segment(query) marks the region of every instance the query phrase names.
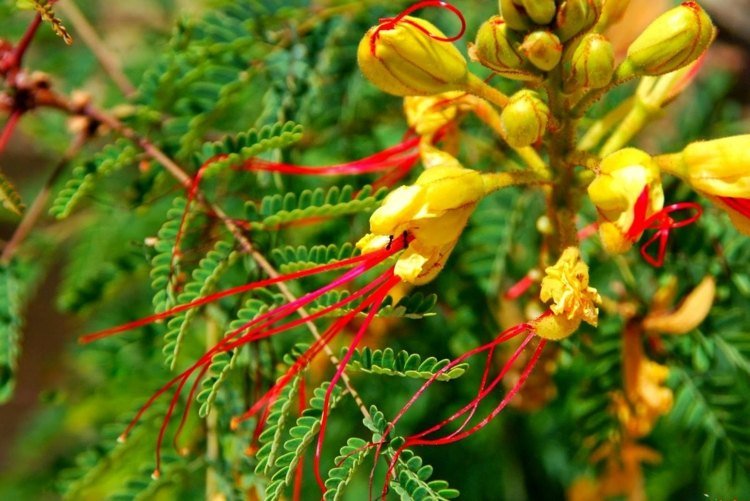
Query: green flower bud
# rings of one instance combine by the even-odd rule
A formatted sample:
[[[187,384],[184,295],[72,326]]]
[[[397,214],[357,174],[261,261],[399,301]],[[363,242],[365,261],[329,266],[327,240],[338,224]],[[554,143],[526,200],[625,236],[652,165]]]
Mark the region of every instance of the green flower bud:
[[[541,25],[549,24],[554,19],[557,9],[556,4],[554,0],[520,0],[527,14],[534,23]]]
[[[612,45],[603,35],[591,33],[584,36],[573,50],[569,69],[566,73],[565,90],[569,92],[580,89],[601,88],[606,86],[611,82],[615,67],[614,49]]]
[[[512,96],[501,114],[501,125],[505,140],[513,147],[520,148],[528,146],[540,140],[545,132],[548,122],[550,113],[547,105],[536,92],[529,90],[521,90]]]
[[[684,2],[679,6],[672,9],[655,19],[628,48],[627,57],[617,72],[624,78],[642,75],[656,76],[668,73],[683,67],[697,59],[707,48],[713,40],[716,31],[709,16],[696,2]]]
[[[451,43],[434,38],[447,38],[437,27],[427,21],[414,17],[406,16],[399,22],[385,28],[381,25],[372,28],[365,34],[358,47],[358,63],[365,77],[382,90],[388,93],[400,96],[431,95],[464,88],[469,76],[466,59]]]
[[[587,29],[593,26],[598,19],[601,12],[601,6],[602,0],[564,0],[557,11],[556,26],[555,32],[561,41],[565,42]]]
[[[598,29],[603,30],[616,23],[622,18],[630,3],[630,0],[604,0],[601,15],[598,24]]]
[[[536,81],[541,80],[541,75],[518,54],[514,47],[520,44],[519,36],[513,32],[502,17],[494,16],[484,23],[477,32],[476,43],[468,50],[471,58],[502,76],[515,80]]]
[[[556,67],[561,59],[563,47],[558,38],[552,33],[548,31],[534,31],[526,36],[523,43],[519,48],[520,50],[533,65],[544,71],[549,71]]]
[[[512,30],[523,31],[530,29],[533,23],[527,14],[523,12],[523,10],[512,0],[499,0],[500,11],[506,23]]]

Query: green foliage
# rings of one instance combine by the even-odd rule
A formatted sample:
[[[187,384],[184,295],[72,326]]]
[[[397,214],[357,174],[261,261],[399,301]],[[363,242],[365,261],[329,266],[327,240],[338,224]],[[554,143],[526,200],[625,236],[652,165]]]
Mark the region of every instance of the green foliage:
[[[328,264],[346,259],[354,256],[356,249],[352,244],[347,242],[340,246],[335,244],[311,246],[299,246],[295,247],[289,246],[273,249],[271,256],[281,272],[286,274],[308,269],[321,265]]]
[[[0,202],[4,208],[18,215],[22,214],[25,208],[21,196],[17,191],[14,185],[9,181],[5,175],[0,174]]]
[[[234,166],[238,166],[255,156],[272,149],[278,149],[290,146],[302,137],[302,127],[292,122],[285,122],[263,127],[259,130],[254,129],[232,136],[228,136],[221,141],[204,144],[200,152],[195,156],[194,163],[200,165],[208,164],[210,168],[206,171],[206,175]]]
[[[176,304],[187,304],[205,297],[214,291],[218,281],[228,268],[239,256],[230,243],[223,241],[218,241],[215,245],[198,264],[197,268],[192,273],[192,280],[186,283],[182,292],[177,296]],[[194,308],[179,313],[167,323],[167,331],[164,337],[164,346],[165,362],[173,371],[175,366],[182,342],[187,331],[198,310]]]
[[[50,214],[60,219],[68,217],[80,202],[95,189],[99,180],[104,177],[134,164],[138,155],[138,148],[128,140],[120,139],[112,144],[105,146],[103,150],[91,159],[74,167],[69,178],[59,192],[51,205]]]
[[[293,192],[289,192],[284,195],[277,194],[263,197],[259,206],[251,201],[246,207],[246,215],[249,220],[257,222],[254,226],[260,229],[272,229],[279,225],[310,218],[321,217],[333,217],[364,212],[370,212],[375,209],[386,195],[386,190],[382,189],[373,194],[371,186],[366,186],[355,193],[355,188],[350,185],[345,185],[341,188],[334,186],[326,190],[319,188],[312,190],[304,190],[298,195]]]
[[[434,357],[424,358],[418,354],[410,353],[403,350],[396,353],[390,347],[383,350],[373,350],[368,348],[354,350],[348,364],[349,368],[362,372],[383,375],[404,377],[418,379],[429,379],[450,362],[448,359],[439,360]],[[461,377],[467,369],[468,364],[459,364],[439,375],[436,380],[447,381]],[[343,357],[347,350],[341,353]]]
[[[345,489],[358,469],[362,464],[369,454],[371,448],[367,442],[358,438],[349,438],[346,444],[340,450],[339,456],[335,460],[336,467],[332,468],[329,472],[325,484],[327,489],[324,495],[325,501],[338,501],[343,499]]]
[[[12,266],[5,265],[0,268],[0,404],[8,401],[13,395],[15,384],[21,338],[21,330],[23,326],[23,318],[21,309],[22,301],[20,289],[22,285],[18,283],[18,278]]]
[[[288,430],[289,437],[283,444],[284,452],[277,457],[274,463],[273,472],[270,477],[271,481],[266,488],[266,500],[272,500],[279,499],[283,494],[284,488],[289,485],[294,477],[296,467],[304,456],[304,452],[317,436],[320,428],[325,396],[329,384],[325,383],[315,389],[308,407],[297,420],[295,425]],[[330,404],[331,409],[335,407],[341,397],[341,388],[335,387],[331,395]]]

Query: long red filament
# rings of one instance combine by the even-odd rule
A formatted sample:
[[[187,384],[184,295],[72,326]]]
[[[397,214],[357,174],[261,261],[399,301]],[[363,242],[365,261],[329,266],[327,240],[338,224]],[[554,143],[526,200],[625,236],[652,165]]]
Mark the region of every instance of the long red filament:
[[[444,445],[456,442],[464,439],[480,430],[493,420],[507,405],[525,383],[541,355],[547,340],[542,338],[515,385],[508,391],[502,400],[486,417],[469,429],[440,438],[434,439],[428,439],[420,438],[427,432],[407,438],[394,454],[389,465],[382,493],[384,499],[388,489],[388,479],[393,471],[403,450],[409,447],[424,445]],[[484,398],[508,371],[522,351],[535,335],[532,331],[505,365],[500,373],[489,387],[478,398]],[[473,401],[468,405],[473,405]]]
[[[155,400],[176,384],[177,386],[159,431],[156,450],[157,475],[161,464],[160,453],[167,427],[185,385],[197,368],[202,368],[193,382],[182,418],[175,435],[175,444],[184,426],[191,405],[200,382],[210,367],[211,361],[216,354],[229,351],[248,343],[274,335],[318,318],[356,300],[377,288],[377,294],[368,298],[329,328],[325,335],[314,344],[277,383],[269,392],[256,402],[249,411],[232,422],[236,423],[253,415],[262,407],[266,407],[266,411],[259,423],[260,430],[267,416],[268,408],[291,378],[306,366],[354,316],[377,301],[382,301],[390,287],[383,291],[382,284],[393,278],[391,269],[359,290],[313,314],[286,323],[273,329],[272,325],[288,314],[308,304],[325,293],[350,281],[375,266],[394,253],[400,251],[406,243],[399,239],[392,248],[363,255],[364,262],[327,285],[294,301],[276,308],[252,320],[229,334],[212,348],[190,367],[158,390],[140,409],[122,436],[124,438]],[[259,286],[257,282],[252,285]]]
[[[346,353],[341,360],[326,392],[324,399],[323,411],[321,417],[321,421],[314,458],[314,473],[319,486],[322,492],[325,493],[325,484],[320,472],[320,464],[323,445],[328,421],[330,401],[333,389],[335,385],[341,377],[349,361],[353,355],[355,349],[361,342],[374,317],[386,296],[394,286],[401,282],[400,278],[393,275],[393,270],[391,269],[388,274],[388,280],[373,296],[371,306],[367,316],[349,345]]]
[[[415,3],[403,11],[395,17],[381,19],[380,23],[373,33],[370,40],[370,47],[372,55],[376,55],[376,45],[380,35],[380,32],[394,29],[399,22],[405,22],[418,29],[434,40],[444,42],[453,42],[461,38],[465,32],[466,28],[466,21],[463,15],[459,9],[445,1],[441,0],[426,0]],[[443,8],[451,11],[457,16],[461,24],[461,28],[458,34],[452,37],[442,37],[434,35],[422,26],[409,20],[404,18],[415,11],[427,7],[434,7]]]
[[[146,317],[124,324],[86,335],[80,337],[78,342],[89,343],[116,334],[127,331],[165,319],[187,310],[230,296],[275,284],[321,273],[370,260],[381,260],[393,254],[395,250],[401,250],[401,246],[389,250],[384,249],[320,266],[254,282],[215,293],[175,307],[163,312]]]

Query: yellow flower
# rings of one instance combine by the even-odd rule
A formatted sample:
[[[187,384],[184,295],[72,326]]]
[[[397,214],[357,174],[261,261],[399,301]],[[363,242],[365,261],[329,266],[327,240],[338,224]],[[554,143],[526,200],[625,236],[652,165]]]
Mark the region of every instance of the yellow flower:
[[[545,276],[542,280],[541,285],[540,299],[544,302],[552,301],[550,308],[555,315],[565,316],[569,320],[580,319],[596,327],[598,316],[598,309],[596,305],[601,303],[601,298],[596,289],[589,286],[589,277],[588,266],[582,261],[579,249],[575,247],[567,247],[556,264],[545,269]]]
[[[627,251],[633,243],[639,239],[643,230],[639,226],[647,218],[663,208],[664,198],[658,166],[648,154],[634,148],[626,148],[604,158],[597,176],[588,188],[588,195],[601,215],[600,234],[603,245],[608,252],[619,253]],[[646,206],[642,207],[643,213],[638,213],[638,202],[645,192],[647,196]]]
[[[383,248],[389,245],[393,238],[409,238],[408,248],[399,257],[395,266],[395,274],[407,282],[417,285],[427,283],[439,273],[454,247],[478,201],[489,191],[480,173],[462,167],[458,161],[446,154],[442,165],[425,170],[413,185],[399,187],[388,195],[381,206],[370,217],[370,232],[356,244],[364,253]]]
[[[576,331],[582,320],[596,327],[598,320],[598,309],[597,304],[601,304],[601,298],[596,289],[589,286],[589,279],[588,266],[582,261],[578,247],[568,247],[563,253],[556,264],[545,269],[546,276],[542,279],[540,297],[542,302],[552,301],[550,308],[553,315],[542,316],[534,322],[535,330],[539,336],[548,339],[562,339]]]
[[[682,152],[656,157],[655,161],[662,170],[681,178],[702,194],[728,213],[733,224],[742,232],[750,236],[750,135],[740,135],[715,140],[695,142],[687,146]]]

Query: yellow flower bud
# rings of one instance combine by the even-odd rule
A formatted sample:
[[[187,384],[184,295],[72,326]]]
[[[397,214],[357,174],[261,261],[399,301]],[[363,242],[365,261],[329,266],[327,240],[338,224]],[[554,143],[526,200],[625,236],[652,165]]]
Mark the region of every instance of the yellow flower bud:
[[[715,29],[709,16],[696,2],[688,1],[664,13],[651,23],[628,48],[627,55],[618,72],[623,78],[642,75],[656,76],[674,71],[687,65],[698,58],[712,42],[715,35]]]
[[[630,0],[604,0],[601,15],[599,20],[598,27],[603,30],[619,21],[624,15],[630,3]]]
[[[382,90],[388,93],[400,96],[421,95],[430,95],[464,88],[469,75],[466,60],[453,44],[446,41],[447,37],[434,25],[422,19],[406,16],[396,22],[380,25],[369,29],[358,46],[358,63],[365,77]]]
[[[519,36],[510,30],[509,26],[501,16],[494,16],[481,25],[477,33],[475,44],[470,48],[469,53],[471,58],[502,76],[515,80],[532,81],[542,80],[539,72],[525,61],[517,52],[515,47],[520,44]]]
[[[528,146],[540,140],[544,134],[547,126],[550,113],[547,105],[534,91],[522,90],[512,96],[501,114],[501,125],[505,140],[513,147],[520,148]]]
[[[539,25],[545,25],[550,23],[554,19],[557,8],[555,0],[520,0],[523,6],[527,15],[535,23]]]
[[[601,10],[601,4],[602,0],[564,0],[558,9],[556,20],[556,28],[555,32],[561,41],[565,42],[594,25],[599,17]]]
[[[540,337],[551,340],[558,340],[566,338],[573,334],[579,327],[581,323],[581,318],[568,319],[566,316],[550,315],[546,315],[531,322],[535,333]]]
[[[633,148],[627,148],[607,156],[601,163],[598,175],[588,188],[589,196],[599,212],[603,221],[600,225],[600,236],[607,251],[614,253],[624,252],[629,246],[626,240],[630,240],[631,243],[639,238],[640,234],[626,237],[634,223],[636,203],[646,189],[648,194],[648,204],[642,217],[648,217],[663,208],[664,197],[657,164],[647,153]]]
[[[561,60],[563,47],[556,35],[548,31],[543,31],[539,30],[528,34],[519,49],[534,66],[544,71],[549,71],[556,67]]]
[[[595,288],[589,287],[589,275],[588,266],[582,261],[579,249],[575,247],[568,247],[563,252],[556,264],[545,269],[545,276],[541,283],[540,298],[542,302],[553,301],[549,309],[557,316],[564,317],[568,320],[582,320],[596,327],[598,318],[598,309],[596,305],[601,303],[601,298]]]
[[[586,34],[572,51],[569,69],[566,73],[566,90],[569,92],[580,89],[598,89],[606,86],[611,82],[615,67],[614,49],[611,43],[601,34]]]
[[[462,167],[458,161],[446,154],[444,164],[425,170],[413,185],[400,187],[389,194],[370,218],[371,233],[362,238],[356,246],[365,252],[385,247],[392,237],[398,238],[405,233],[413,237],[407,248],[398,259],[395,268],[395,274],[407,282],[418,285],[428,282],[434,278],[444,266],[477,203],[486,193],[483,178],[479,172]]]
[[[523,9],[514,3],[514,0],[499,0],[500,12],[508,25],[511,29],[519,31],[524,31],[532,27],[532,22],[528,15],[523,10]]]

